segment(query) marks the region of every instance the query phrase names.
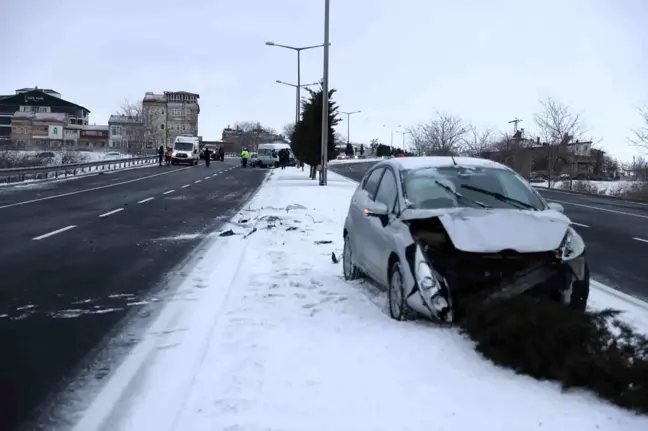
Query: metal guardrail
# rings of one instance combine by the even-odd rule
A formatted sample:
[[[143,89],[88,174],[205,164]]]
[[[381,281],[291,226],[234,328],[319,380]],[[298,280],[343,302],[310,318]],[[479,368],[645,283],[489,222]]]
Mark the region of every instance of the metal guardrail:
[[[0,169],[0,184],[18,183],[28,180],[42,180],[64,178],[71,176],[75,176],[81,173],[85,173],[117,169],[146,164],[157,163],[158,155],[149,156],[97,161],[59,165]]]

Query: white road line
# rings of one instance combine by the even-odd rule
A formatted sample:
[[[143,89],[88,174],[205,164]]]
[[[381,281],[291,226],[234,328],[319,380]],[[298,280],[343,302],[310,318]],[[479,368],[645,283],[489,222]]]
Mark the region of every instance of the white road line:
[[[202,180],[196,180],[195,182],[196,184],[202,182]]]
[[[108,212],[98,216],[100,218],[106,217],[116,213],[120,212],[124,210],[124,208],[118,208],[118,209]]]
[[[76,227],[76,225],[71,225],[64,228],[56,230],[40,236],[34,238],[31,240],[41,240],[46,238],[68,230],[72,229]]]
[[[587,225],[574,222],[571,222],[572,225],[578,226],[586,228],[587,228],[591,227]]]
[[[190,187],[190,184],[186,184],[188,185],[184,185],[180,188],[185,188]]]
[[[187,169],[191,169],[191,167],[185,167],[161,173],[151,175],[134,179],[106,185],[61,194],[57,195],[51,196],[19,202],[14,203],[1,206],[0,205],[0,209],[3,209],[27,204],[49,200],[57,198],[69,196],[83,193],[93,191],[100,190],[121,185],[128,184],[139,181],[160,176],[165,175]]]
[[[175,190],[171,190],[164,192],[163,195],[165,195],[175,192]]]
[[[218,173],[214,174],[212,176],[214,177],[218,175]]]
[[[138,204],[141,204],[152,200],[156,198],[152,197],[149,197],[149,198],[144,199],[140,201],[138,201]]]
[[[211,178],[211,177],[212,176],[208,176],[203,179],[207,180]]]
[[[552,199],[549,199],[549,201],[555,202],[587,208],[601,211],[613,213],[630,216],[646,219],[648,219],[648,216],[644,215],[636,214],[615,210],[593,206],[564,201]]]
[[[639,238],[637,237],[633,237],[632,239],[642,242],[648,243],[648,239]]]

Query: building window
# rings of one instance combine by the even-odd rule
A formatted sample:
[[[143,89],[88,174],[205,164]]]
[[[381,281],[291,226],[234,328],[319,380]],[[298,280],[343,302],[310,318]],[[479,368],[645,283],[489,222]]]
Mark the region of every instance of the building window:
[[[160,127],[161,130],[164,130],[165,127],[164,124],[161,124]]]
[[[111,130],[111,134],[114,136],[118,136],[121,135],[121,128],[119,127],[113,127]]]
[[[49,107],[44,106],[40,106],[39,108],[38,106],[38,112],[43,113],[47,113],[51,112],[51,108]]]

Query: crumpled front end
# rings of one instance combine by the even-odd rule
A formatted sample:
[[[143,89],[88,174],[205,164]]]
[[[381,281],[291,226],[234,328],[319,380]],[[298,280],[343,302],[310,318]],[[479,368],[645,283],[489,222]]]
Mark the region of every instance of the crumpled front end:
[[[438,219],[432,218],[411,223],[410,227],[414,241],[405,251],[416,286],[408,296],[408,304],[414,309],[437,321],[449,323],[459,318],[475,300],[479,303],[508,298],[523,294],[536,294],[569,304],[580,298],[586,302],[589,284],[582,240],[570,227],[562,242],[556,250],[536,252],[518,252],[510,249],[497,252],[475,252],[458,250]]]

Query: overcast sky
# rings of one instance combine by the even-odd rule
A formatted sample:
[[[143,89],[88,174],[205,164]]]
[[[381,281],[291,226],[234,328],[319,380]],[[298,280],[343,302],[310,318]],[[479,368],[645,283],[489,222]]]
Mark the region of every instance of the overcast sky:
[[[647,43],[648,1],[638,0],[331,0],[330,81],[342,110],[363,110],[351,120],[351,140],[367,142],[375,137],[389,144],[390,130],[384,124],[404,127],[429,120],[436,109],[452,112],[477,125],[510,131],[508,121],[517,116],[525,120],[520,125],[533,133],[532,115],[540,99],[551,96],[582,112],[594,137],[601,139],[605,150],[628,160],[637,151],[626,143],[629,129],[641,123],[634,107],[648,102]],[[254,120],[279,130],[294,118],[294,89],[274,82],[278,80],[296,83],[296,55],[293,51],[265,46],[267,40],[289,45],[315,45],[323,42],[323,0],[122,0],[100,1],[74,0],[0,0],[0,39],[3,50],[0,71],[0,93],[10,94],[17,88],[35,85],[60,91],[65,99],[91,109],[91,121],[103,125],[125,99],[140,99],[146,91],[185,90],[201,94],[200,134],[207,140],[220,139],[222,128],[237,121]],[[315,49],[302,54],[302,82],[314,82],[322,77],[322,49]],[[339,130],[346,135],[344,122]],[[402,136],[395,134],[396,145]]]

